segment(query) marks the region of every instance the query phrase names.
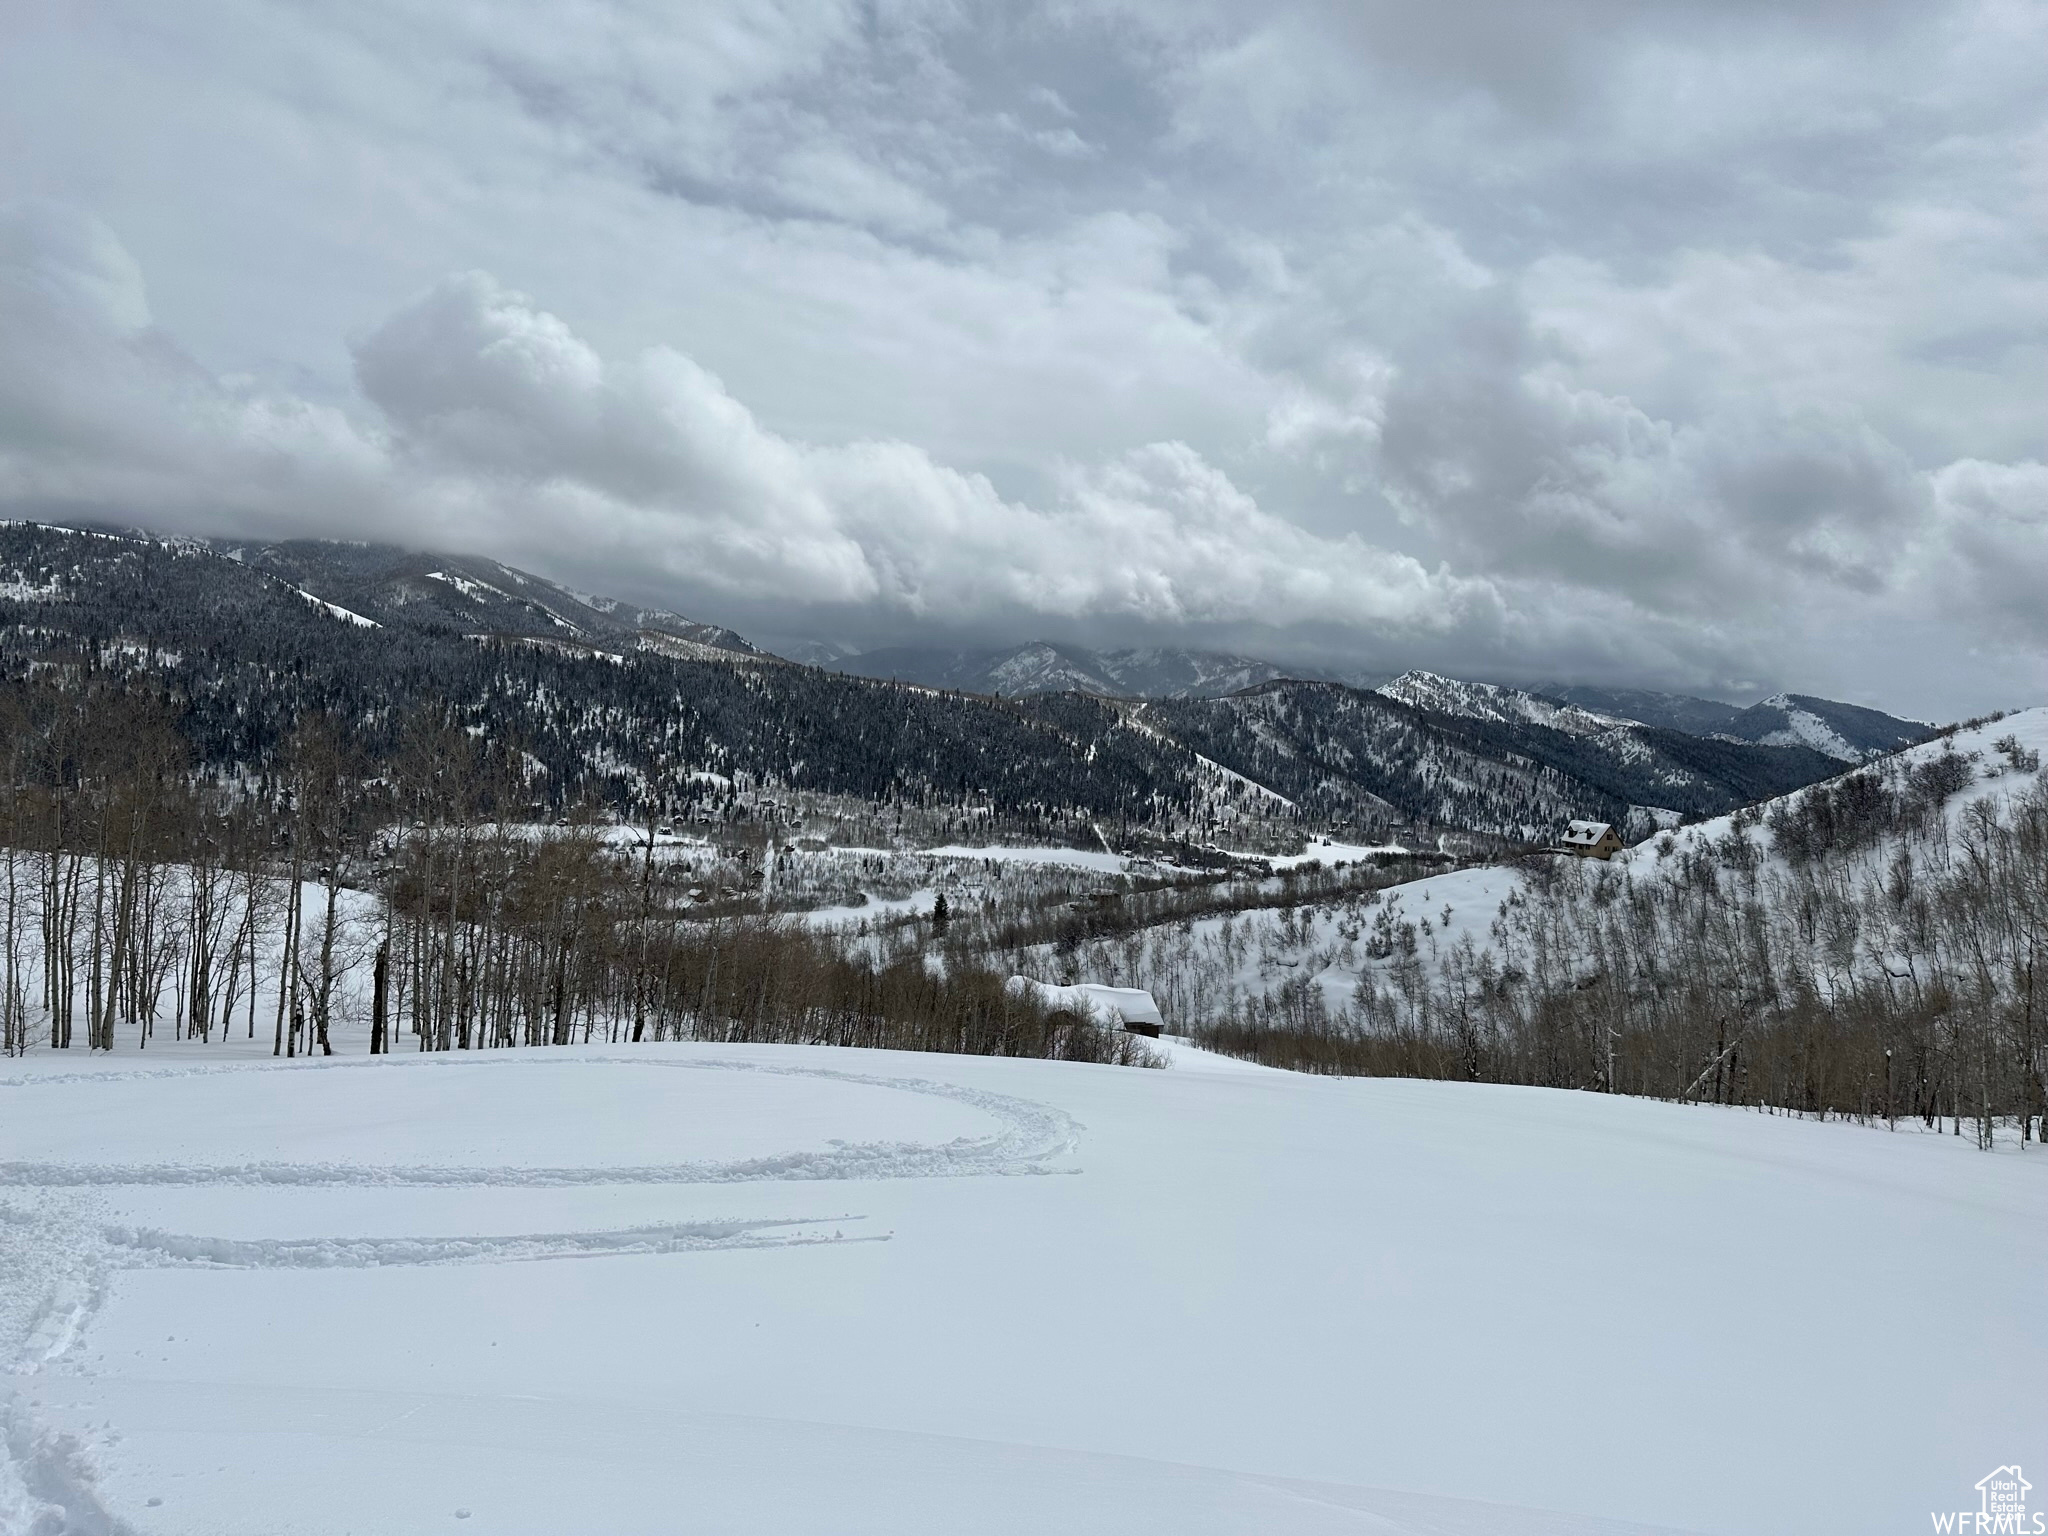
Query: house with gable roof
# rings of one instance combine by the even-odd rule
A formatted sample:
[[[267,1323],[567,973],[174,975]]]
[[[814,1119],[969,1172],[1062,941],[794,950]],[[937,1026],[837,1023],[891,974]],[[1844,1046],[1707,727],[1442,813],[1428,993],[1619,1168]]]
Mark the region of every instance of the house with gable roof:
[[[1561,850],[1579,856],[1607,860],[1626,846],[1610,823],[1574,819],[1570,823],[1560,843]]]

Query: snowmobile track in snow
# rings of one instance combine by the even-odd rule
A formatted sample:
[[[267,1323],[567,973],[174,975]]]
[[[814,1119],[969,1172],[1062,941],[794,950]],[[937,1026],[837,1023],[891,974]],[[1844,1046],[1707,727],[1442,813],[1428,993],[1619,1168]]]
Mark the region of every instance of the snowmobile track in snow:
[[[842,1234],[771,1233],[776,1229],[833,1227],[866,1218],[841,1216],[664,1223],[582,1232],[480,1236],[380,1238],[229,1239],[109,1226],[103,1234],[111,1246],[163,1264],[229,1268],[344,1268],[527,1261],[571,1257],[692,1252],[720,1249],[801,1246],[822,1243],[887,1240],[885,1235],[848,1239]]]
[[[647,1224],[622,1229],[481,1236],[230,1238],[115,1225],[93,1220],[94,1191],[126,1186],[525,1188],[616,1185],[702,1185],[776,1181],[818,1182],[1042,1175],[1077,1143],[1080,1126],[1062,1111],[1044,1103],[922,1079],[713,1058],[681,1060],[637,1053],[569,1056],[539,1050],[402,1057],[380,1061],[230,1062],[0,1077],[0,1090],[33,1093],[39,1088],[118,1080],[323,1071],[630,1067],[810,1078],[947,1099],[980,1110],[997,1122],[992,1134],[937,1143],[898,1141],[850,1143],[734,1161],[612,1166],[383,1166],[343,1162],[97,1163],[18,1160],[0,1161],[0,1190],[18,1190],[31,1204],[0,1203],[0,1372],[29,1377],[77,1356],[113,1271],[152,1268],[303,1269],[500,1263],[887,1241],[887,1233],[845,1233],[862,1215],[714,1219]],[[0,1397],[0,1526],[125,1536],[130,1529],[99,1505],[81,1445],[38,1426],[25,1404]]]
[[[99,1164],[0,1161],[0,1186],[52,1188],[117,1185],[208,1185],[538,1187],[632,1184],[707,1184],[764,1181],[832,1181],[913,1178],[1035,1175],[1053,1172],[1046,1162],[1074,1148],[1081,1127],[1061,1110],[1034,1101],[920,1079],[721,1060],[684,1061],[625,1056],[581,1056],[569,1059],[524,1053],[516,1056],[425,1056],[406,1064],[406,1069],[622,1066],[699,1071],[732,1071],[823,1079],[950,1099],[984,1111],[1004,1127],[994,1136],[939,1143],[873,1142],[735,1161],[618,1166],[466,1166],[288,1162]],[[121,1078],[170,1078],[233,1072],[348,1070],[336,1062],[273,1066],[206,1065],[115,1073],[88,1073],[0,1079],[0,1087],[26,1088]]]

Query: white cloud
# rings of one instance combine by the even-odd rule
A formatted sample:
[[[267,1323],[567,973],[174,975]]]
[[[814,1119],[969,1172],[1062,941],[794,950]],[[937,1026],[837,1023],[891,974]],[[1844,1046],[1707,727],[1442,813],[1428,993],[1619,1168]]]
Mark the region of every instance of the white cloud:
[[[1003,498],[985,477],[942,465],[917,446],[887,439],[811,445],[771,432],[707,370],[671,348],[654,348],[613,367],[552,317],[478,273],[445,282],[368,338],[357,351],[362,387],[389,423],[395,454],[418,471],[424,493],[471,505],[482,485],[523,521],[496,533],[531,547],[573,522],[580,542],[714,592],[761,602],[858,604],[959,623],[1009,611],[1023,619],[1121,618],[1167,624],[1248,622],[1276,612],[1382,630],[1447,630],[1484,591],[1354,538],[1321,539],[1264,510],[1191,447],[1173,442],[1139,448],[1096,468],[1067,471],[1061,495],[1045,508]]]
[[[610,365],[557,318],[477,272],[447,279],[357,345],[360,386],[380,417],[369,425],[283,396],[238,394],[155,341],[127,334],[112,308],[62,308],[49,294],[89,288],[101,243],[51,240],[0,293],[0,335],[15,343],[0,386],[30,426],[0,462],[10,502],[117,516],[134,507],[187,524],[278,534],[301,531],[308,507],[351,505],[350,529],[513,553],[558,568],[664,575],[699,595],[795,605],[867,604],[900,614],[962,623],[1006,611],[1024,620],[1114,618],[1176,624],[1254,621],[1276,612],[1386,632],[1448,630],[1486,591],[1354,538],[1321,539],[1265,511],[1186,444],[1151,444],[1093,469],[1069,470],[1059,500],[1042,509],[1002,498],[984,476],[957,471],[899,440],[810,445],[772,433],[706,369],[665,347]],[[60,378],[68,387],[29,421],[29,402]]]

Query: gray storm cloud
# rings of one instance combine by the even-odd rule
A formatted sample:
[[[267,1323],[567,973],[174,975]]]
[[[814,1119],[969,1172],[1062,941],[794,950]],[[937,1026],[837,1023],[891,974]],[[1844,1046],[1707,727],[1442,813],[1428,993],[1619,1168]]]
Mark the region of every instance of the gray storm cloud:
[[[15,504],[111,515],[135,505],[252,534],[301,533],[305,508],[353,503],[350,526],[396,538],[432,536],[470,547],[560,552],[552,563],[664,572],[702,593],[795,604],[864,604],[954,622],[1006,611],[1027,619],[1109,615],[1173,624],[1254,619],[1267,613],[1402,632],[1450,630],[1492,593],[1351,537],[1321,538],[1265,511],[1185,443],[1153,443],[1067,476],[1057,501],[1046,510],[1003,499],[984,476],[954,471],[908,443],[874,440],[815,447],[770,432],[706,370],[674,349],[656,348],[611,365],[556,317],[482,273],[455,274],[402,309],[355,347],[357,379],[378,417],[364,426],[300,400],[239,392],[206,375],[147,327],[141,294],[106,279],[133,270],[106,229],[72,217],[22,212],[2,224],[12,258],[0,299],[0,336],[10,342],[6,397],[21,431],[0,466]]]
[[[1422,631],[1448,629],[1490,593],[1352,537],[1321,538],[1267,512],[1185,443],[1146,444],[1102,465],[1070,473],[1058,499],[1045,509],[1002,498],[984,476],[956,471],[900,440],[810,446],[770,431],[708,371],[674,349],[656,348],[611,365],[555,318],[481,273],[453,276],[388,321],[355,351],[360,384],[389,425],[395,472],[430,500],[510,523],[503,531],[525,546],[562,527],[702,586],[759,601],[875,605],[953,622],[1003,611],[1038,617],[1117,616],[1164,623],[1227,622],[1285,610],[1313,620]]]
[[[472,549],[741,627],[865,640],[1074,638],[1240,646],[1291,659],[1729,690],[1786,685],[1948,716],[2048,692],[2048,451],[2038,383],[2048,359],[2048,260],[2029,208],[2048,115],[2032,77],[2048,16],[2003,4],[1628,7],[1605,0],[1383,5],[727,6],[476,12],[391,0],[324,13],[262,0],[234,13],[96,25],[38,12],[0,66],[0,508],[249,534],[370,535]]]

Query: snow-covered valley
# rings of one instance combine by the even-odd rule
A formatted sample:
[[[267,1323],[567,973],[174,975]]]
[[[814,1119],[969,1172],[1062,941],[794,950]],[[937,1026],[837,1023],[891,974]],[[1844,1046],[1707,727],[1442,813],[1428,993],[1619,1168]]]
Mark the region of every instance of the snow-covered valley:
[[[1905,1536],[2048,1536],[2048,282],[2042,275],[2048,0],[1627,4],[1588,0],[367,0],[0,0],[0,1536]]]
[[[129,673],[55,672],[23,653],[0,888],[0,1536],[471,1531],[1536,1533],[1882,1531],[1943,1507],[2041,1440],[2047,1056],[2033,978],[2048,938],[2048,710],[1983,719],[1835,774],[1922,731],[1799,694],[1699,737],[1538,696],[1410,674],[1410,700],[1276,680],[1221,699],[980,701],[745,658],[673,664],[664,647],[719,644],[673,628],[596,660],[546,651],[509,673],[498,641],[402,631],[416,599],[565,624],[557,610],[447,565],[336,598],[190,550],[124,545],[124,558],[13,632],[40,657],[72,610],[173,616],[94,651]],[[249,616],[240,697],[278,705],[273,637],[387,669],[422,646],[470,702],[412,713],[367,749],[326,719],[279,710],[248,739],[151,693],[217,639],[208,593]],[[1656,834],[1605,862],[1522,845],[1590,814]],[[1797,704],[1847,755],[1753,742]],[[382,682],[334,707],[394,724]],[[48,562],[19,567],[22,592],[47,595]]]
[[[1296,1077],[1174,1047],[1170,1070],[818,1048],[679,1045],[268,1062],[170,1042],[144,1059],[31,1054],[0,1077],[0,1347],[10,1368],[0,1530],[177,1536],[267,1532],[1533,1532],[1903,1530],[2048,1434],[2039,1284],[2048,1248],[2048,1159],[1948,1138],[1504,1085]]]

